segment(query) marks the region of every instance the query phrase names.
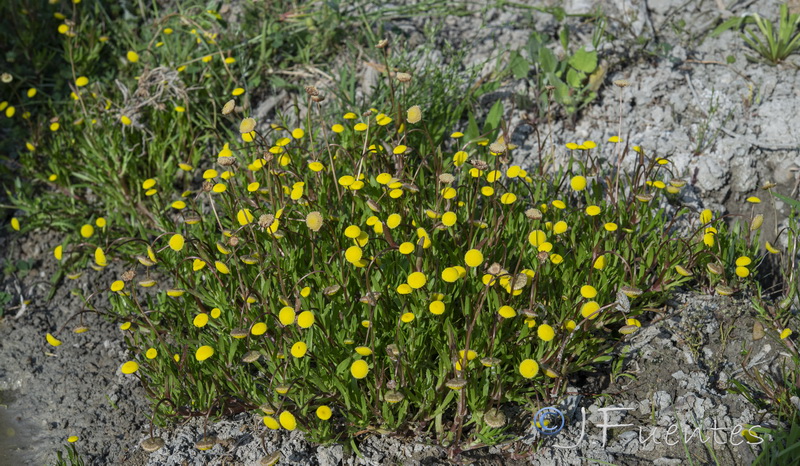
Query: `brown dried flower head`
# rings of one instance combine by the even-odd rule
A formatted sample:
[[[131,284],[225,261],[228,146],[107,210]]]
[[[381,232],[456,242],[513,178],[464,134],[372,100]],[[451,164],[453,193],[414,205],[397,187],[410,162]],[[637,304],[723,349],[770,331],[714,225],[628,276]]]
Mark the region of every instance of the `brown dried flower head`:
[[[544,217],[542,213],[539,209],[533,208],[526,210],[525,214],[528,219],[532,220],[539,220]]]
[[[442,173],[439,177],[439,181],[445,184],[449,184],[453,182],[455,178],[452,174],[448,173]]]
[[[262,229],[264,229],[269,228],[273,223],[275,219],[274,215],[270,214],[263,214],[259,217],[258,224]]]
[[[483,418],[484,422],[491,428],[499,428],[503,427],[506,423],[506,416],[502,412],[495,408],[493,408],[485,412]]]
[[[315,86],[309,86],[311,85],[305,87],[305,89],[306,93],[310,96],[317,96],[319,95],[319,91],[318,90]]]
[[[122,274],[121,279],[125,282],[129,282],[133,280],[135,278],[136,274],[135,270],[132,269],[127,271]]]
[[[507,148],[506,144],[503,143],[498,141],[498,142],[491,143],[489,147],[490,152],[494,153],[495,154],[500,154],[505,152]]]
[[[389,43],[388,39],[381,39],[376,46],[378,49],[382,49],[386,48],[389,44]]]
[[[158,437],[148,437],[141,442],[140,445],[145,452],[152,452],[156,451],[165,446],[165,442],[162,438]]]
[[[220,166],[227,167],[234,165],[236,163],[236,159],[233,157],[218,157],[217,162]]]
[[[490,167],[489,166],[485,161],[478,159],[471,159],[470,158],[469,163],[480,170],[486,170]]]
[[[391,390],[386,392],[384,396],[384,400],[388,402],[393,404],[401,402],[405,397],[402,393],[399,392],[394,390]]]
[[[399,82],[404,82],[402,83],[410,82],[412,78],[413,77],[409,74],[404,72],[399,72],[401,73],[397,73],[396,77]]]

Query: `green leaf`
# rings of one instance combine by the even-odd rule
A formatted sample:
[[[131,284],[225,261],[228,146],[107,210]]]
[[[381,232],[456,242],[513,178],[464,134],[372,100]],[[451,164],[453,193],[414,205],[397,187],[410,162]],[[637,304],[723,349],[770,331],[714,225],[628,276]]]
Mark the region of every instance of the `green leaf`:
[[[480,130],[479,129],[473,113],[474,112],[470,112],[468,116],[468,124],[467,128],[465,132],[465,140],[472,140],[477,139],[480,134]]]
[[[589,52],[582,47],[569,59],[569,64],[574,68],[585,73],[592,73],[597,67],[598,62],[597,58],[597,54],[595,51]]]
[[[800,211],[800,200],[793,199],[783,195],[776,193],[774,193],[775,197],[776,197],[786,203],[791,207],[796,210]]]
[[[567,73],[566,79],[569,86],[573,88],[578,89],[582,88],[585,81],[586,75],[585,73],[578,71],[574,68],[570,68]]]
[[[544,73],[555,73],[558,64],[558,60],[554,54],[550,49],[544,47],[540,49],[539,56],[539,63]]]
[[[732,17],[721,24],[711,32],[711,37],[716,37],[728,30],[733,29],[740,29],[743,25],[750,18],[744,17]]]
[[[565,26],[560,30],[559,35],[560,42],[565,51],[569,49],[569,29]]]
[[[484,133],[492,131],[498,127],[501,119],[504,113],[502,101],[497,100],[492,107],[489,112],[486,118],[484,125]]]
[[[521,79],[527,77],[528,72],[530,68],[529,62],[516,51],[512,52],[512,53],[509,65],[513,75],[517,79]]]

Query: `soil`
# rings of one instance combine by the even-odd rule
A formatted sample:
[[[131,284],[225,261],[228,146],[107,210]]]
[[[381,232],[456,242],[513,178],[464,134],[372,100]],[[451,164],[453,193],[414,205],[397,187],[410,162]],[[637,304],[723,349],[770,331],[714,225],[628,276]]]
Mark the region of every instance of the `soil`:
[[[551,6],[562,4],[568,13],[587,13],[601,6],[610,18],[608,29],[616,37],[598,50],[610,67],[598,99],[573,119],[562,119],[538,128],[560,146],[567,142],[605,141],[622,127],[623,138],[672,161],[674,174],[690,182],[681,201],[695,209],[707,208],[734,215],[764,214],[768,241],[786,222],[788,210],[781,202],[744,206],[747,196],[768,197],[759,188],[768,181],[777,183],[776,192],[796,198],[800,174],[800,137],[791,130],[800,127],[798,56],[777,67],[746,59],[753,53],[735,32],[727,31],[715,38],[708,35],[718,19],[755,11],[768,18],[777,18],[778,1],[736,1],[723,12],[714,0],[607,0],[550,0]],[[0,465],[50,464],[71,434],[79,436],[78,450],[90,464],[157,465],[252,464],[279,449],[283,464],[450,464],[444,449],[390,436],[366,435],[355,440],[360,455],[349,445],[312,445],[298,432],[267,432],[257,417],[245,413],[207,426],[220,443],[203,453],[192,446],[204,433],[203,419],[156,432],[167,445],[153,454],[144,453],[138,443],[149,435],[148,405],[137,379],[122,376],[118,367],[127,357],[119,328],[92,314],[85,314],[83,324],[91,329],[52,351],[42,336],[64,325],[75,328],[82,303],[80,295],[105,284],[113,274],[86,273],[77,280],[60,282],[48,302],[54,268],[51,252],[60,239],[52,232],[0,237],[7,263],[31,263],[31,270],[3,276],[2,288],[13,296],[13,306],[30,299],[28,306],[8,311],[0,323],[0,447]],[[560,409],[571,419],[564,431],[545,440],[539,451],[533,451],[537,430],[511,444],[465,451],[462,460],[476,464],[584,464],[587,458],[615,464],[678,465],[690,459],[697,464],[751,465],[760,448],[743,443],[730,430],[745,424],[776,425],[769,415],[728,390],[734,377],[743,377],[742,369],[776,370],[784,357],[775,341],[753,338],[754,313],[748,301],[689,292],[674,295],[662,312],[618,350],[628,355],[622,368],[600,367],[596,373],[575,381]],[[558,25],[551,15],[509,7],[502,9],[473,5],[471,16],[398,20],[390,25],[389,36],[412,45],[426,41],[425,33],[433,23],[443,27],[435,41],[470,50],[464,66],[494,60],[498,51],[523,47],[532,29],[553,33]],[[482,98],[481,107],[488,109],[498,98],[515,111],[507,115],[517,149],[514,159],[526,166],[535,161],[535,130],[524,122],[527,109],[514,94],[534,95],[530,82],[510,79],[497,91]],[[681,435],[700,425],[717,428],[717,438],[704,442],[697,436],[673,443]],[[260,112],[267,116],[277,108],[290,105],[292,96],[285,93],[262,102]],[[573,43],[588,43],[592,31],[572,16]],[[604,422],[630,425],[611,428],[603,445]],[[631,84],[621,89],[610,84],[622,78]]]

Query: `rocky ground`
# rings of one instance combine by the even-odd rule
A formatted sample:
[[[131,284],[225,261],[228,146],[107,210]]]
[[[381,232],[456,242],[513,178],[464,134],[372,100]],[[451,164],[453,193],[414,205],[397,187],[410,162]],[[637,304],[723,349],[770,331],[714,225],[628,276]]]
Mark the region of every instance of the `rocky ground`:
[[[713,39],[708,34],[719,19],[754,11],[775,19],[779,4],[774,1],[735,1],[723,11],[716,1],[572,0],[563,3],[568,13],[588,12],[601,5],[610,17],[609,30],[616,38],[599,48],[610,69],[598,100],[573,121],[555,121],[550,131],[556,144],[587,140],[604,141],[618,132],[620,112],[623,138],[672,160],[675,174],[690,182],[684,202],[734,214],[749,212],[742,201],[769,180],[778,184],[777,192],[796,196],[800,173],[800,137],[791,131],[800,126],[800,76],[793,62],[776,67],[746,60],[751,52],[737,34],[729,31]],[[32,300],[25,309],[13,309],[0,323],[0,452],[0,464],[48,464],[69,435],[79,435],[78,448],[92,464],[162,465],[203,464],[256,464],[260,458],[279,450],[285,464],[449,464],[444,449],[385,436],[368,435],[357,439],[358,456],[351,445],[312,446],[300,433],[266,432],[258,418],[247,413],[206,427],[221,443],[205,453],[192,447],[204,432],[202,419],[158,433],[168,442],[165,448],[149,455],[137,445],[149,432],[148,408],[139,384],[117,370],[126,353],[118,328],[89,313],[82,324],[91,328],[51,354],[42,336],[68,322],[82,308],[78,290],[86,294],[102,276],[88,274],[59,286],[52,300],[46,301],[54,268],[50,254],[58,238],[45,233],[0,238],[0,246],[9,262],[30,261],[31,270],[4,277],[2,287],[15,298]],[[476,464],[583,464],[588,458],[615,464],[680,464],[690,459],[697,464],[750,464],[759,450],[730,432],[743,424],[775,425],[768,415],[729,391],[731,377],[741,377],[745,350],[750,353],[745,367],[766,370],[779,366],[783,357],[774,341],[753,339],[753,314],[748,301],[686,292],[676,295],[645,329],[631,338],[624,365],[573,381],[569,397],[559,409],[573,417],[568,427],[533,452],[537,431],[510,444],[468,451],[463,458]],[[390,34],[421,44],[432,21],[443,27],[436,41],[469,49],[467,63],[483,63],[500,50],[522,46],[533,28],[544,32],[557,27],[552,16],[509,6],[480,13],[478,5],[473,16],[454,18],[419,18],[394,23]],[[524,124],[524,107],[508,115],[519,162],[529,163],[534,152],[533,128]],[[487,110],[496,99],[515,102],[514,94],[531,94],[529,82],[509,80],[500,90],[484,97],[481,103]],[[780,202],[755,206],[766,218],[767,231],[784,225],[788,210]],[[674,441],[699,425],[718,428],[716,438],[704,442],[696,436]],[[589,41],[579,18],[573,18],[575,41]],[[604,444],[602,424],[630,424],[611,429]],[[621,90],[609,84],[616,79],[626,79],[631,85]],[[637,45],[637,38],[649,38],[648,46]],[[270,109],[284,104],[280,99],[269,103]],[[79,325],[74,318],[67,328]]]

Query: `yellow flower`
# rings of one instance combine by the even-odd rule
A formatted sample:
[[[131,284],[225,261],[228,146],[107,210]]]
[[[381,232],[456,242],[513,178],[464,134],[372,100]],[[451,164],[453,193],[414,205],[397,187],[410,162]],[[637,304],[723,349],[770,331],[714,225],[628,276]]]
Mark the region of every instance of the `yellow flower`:
[[[782,330],[780,334],[780,337],[782,340],[788,338],[793,333],[791,329],[787,328],[786,328]]]
[[[326,420],[330,419],[332,415],[332,411],[331,408],[326,405],[322,405],[317,408],[316,413],[317,417],[321,420]]]
[[[769,253],[774,254],[778,254],[780,251],[774,247],[769,241],[765,242],[765,248]]]
[[[746,201],[750,203],[757,204],[761,202],[760,198],[753,196],[746,198]]]
[[[64,246],[60,245],[55,248],[53,253],[56,260],[60,261],[61,259],[62,261],[63,253],[63,247]]]
[[[87,85],[88,85],[89,81],[87,77],[83,76],[81,76],[76,79],[75,83],[77,87],[83,87]]]
[[[517,196],[513,193],[504,193],[500,198],[501,203],[508,205],[513,203],[517,200]]]
[[[549,324],[543,324],[538,327],[537,332],[538,337],[544,341],[550,341],[554,338],[555,334],[554,330]]]
[[[712,219],[712,211],[708,209],[706,209],[701,212],[700,217],[700,221],[702,224],[706,224],[710,222]]]
[[[399,252],[402,254],[406,255],[410,254],[415,250],[415,246],[413,243],[409,242],[403,242],[399,247]]]
[[[169,241],[169,247],[175,251],[180,251],[184,248],[185,241],[184,237],[180,234],[174,234]]]
[[[291,431],[295,430],[297,426],[297,422],[295,417],[291,412],[285,411],[280,414],[279,419],[281,426],[287,430]]]
[[[515,317],[517,315],[515,310],[510,306],[504,305],[498,310],[498,314],[504,318],[508,319],[511,318]]]
[[[230,270],[228,266],[222,262],[218,261],[215,261],[215,266],[216,270],[223,274],[229,274]]]
[[[314,324],[315,320],[315,315],[310,311],[302,311],[297,317],[297,323],[299,327],[304,328],[309,328]]]
[[[158,351],[154,348],[150,347],[146,352],[145,355],[147,359],[153,359],[157,357],[158,353]]]
[[[616,223],[612,222],[607,222],[609,223],[605,223],[604,226],[605,230],[609,231],[610,232],[616,231],[618,229],[618,225]]]
[[[595,319],[599,314],[600,305],[595,301],[587,301],[581,308],[581,315],[585,318],[590,320]]]
[[[735,270],[735,274],[741,278],[745,278],[750,275],[750,272],[748,268],[740,266],[737,266]]]
[[[237,220],[240,225],[244,226],[250,224],[254,219],[253,215],[249,209],[242,209],[237,212]]]
[[[89,224],[86,224],[81,227],[80,232],[81,236],[84,238],[89,238],[94,235],[94,231],[95,231],[93,226]]]
[[[357,379],[362,379],[366,377],[369,371],[368,364],[363,360],[357,360],[352,363],[350,370],[353,377]]]
[[[432,314],[436,315],[440,315],[444,312],[445,308],[445,304],[441,301],[440,300],[436,300],[436,301],[431,302],[429,306],[429,310]]]
[[[421,110],[419,106],[416,105],[411,107],[407,111],[407,121],[412,124],[418,123],[422,118],[422,114]]]
[[[281,427],[280,426],[277,420],[275,420],[272,416],[268,416],[268,415],[263,417],[263,422],[265,426],[272,430],[277,430]]]
[[[49,344],[54,347],[59,347],[62,343],[61,341],[55,338],[52,334],[48,333],[46,335],[46,339]]]
[[[237,96],[241,95],[245,93],[245,89],[241,88],[242,87],[238,87],[234,89],[233,88],[232,94],[233,96]],[[247,132],[249,132],[248,130]]]
[[[589,285],[585,285],[581,287],[580,292],[581,296],[587,299],[592,299],[596,297],[597,295],[597,291],[593,286]]]
[[[139,55],[134,51],[128,51],[126,56],[128,61],[132,63],[135,63],[139,61]]]
[[[407,282],[411,288],[416,289],[422,288],[427,282],[427,278],[425,274],[421,272],[413,272],[407,277]]]
[[[296,316],[295,311],[291,307],[285,306],[279,312],[279,320],[283,326],[287,326],[293,324],[295,320]]]
[[[606,256],[602,255],[598,257],[597,258],[593,264],[593,268],[600,270],[604,269],[607,263]]]
[[[531,359],[525,359],[520,363],[519,368],[520,373],[523,377],[528,379],[532,378],[537,375],[539,370],[539,366],[537,362]]]
[[[472,267],[478,267],[483,263],[484,259],[483,255],[480,250],[474,249],[470,249],[465,255],[465,262],[467,266]]]
[[[107,259],[102,249],[98,247],[95,251],[95,263],[99,266],[104,268],[107,264]]]
[[[130,374],[134,373],[139,370],[139,365],[137,362],[133,361],[128,361],[122,365],[120,369],[123,374]]]
[[[406,312],[408,313],[404,313],[401,317],[401,321],[405,323],[409,323],[413,321],[415,319],[415,315],[410,312]]]
[[[298,358],[302,358],[307,352],[307,344],[301,341],[294,343],[291,349],[291,353],[293,357]]]
[[[349,262],[354,263],[360,261],[363,255],[363,252],[361,248],[357,246],[350,246],[345,252],[345,257]]]
[[[568,227],[567,223],[563,221],[559,221],[553,225],[553,232],[558,235],[563,233],[567,231]]]
[[[124,115],[123,114],[120,118],[120,121],[125,125],[129,125],[133,122],[132,121],[128,116]]]
[[[361,235],[361,230],[358,226],[354,225],[351,225],[346,228],[344,233],[346,237],[353,239],[357,238]]]
[[[595,205],[590,205],[592,206],[588,206],[585,210],[586,214],[590,216],[595,216],[601,213],[601,209],[600,207]]]
[[[123,281],[121,280],[116,280],[111,284],[110,289],[113,292],[117,292],[121,291],[124,287],[125,285]]]
[[[198,361],[203,361],[209,358],[214,355],[214,350],[211,346],[203,345],[197,349],[195,356]]]
[[[201,328],[205,326],[208,322],[209,318],[208,314],[204,313],[199,313],[193,320],[193,325],[196,327]]]
[[[538,248],[542,244],[546,242],[546,235],[544,231],[540,230],[534,230],[529,234],[528,239],[531,245]]]
[[[585,177],[579,175],[573,177],[570,182],[571,188],[575,191],[581,191],[585,189],[587,184],[587,181]]]

